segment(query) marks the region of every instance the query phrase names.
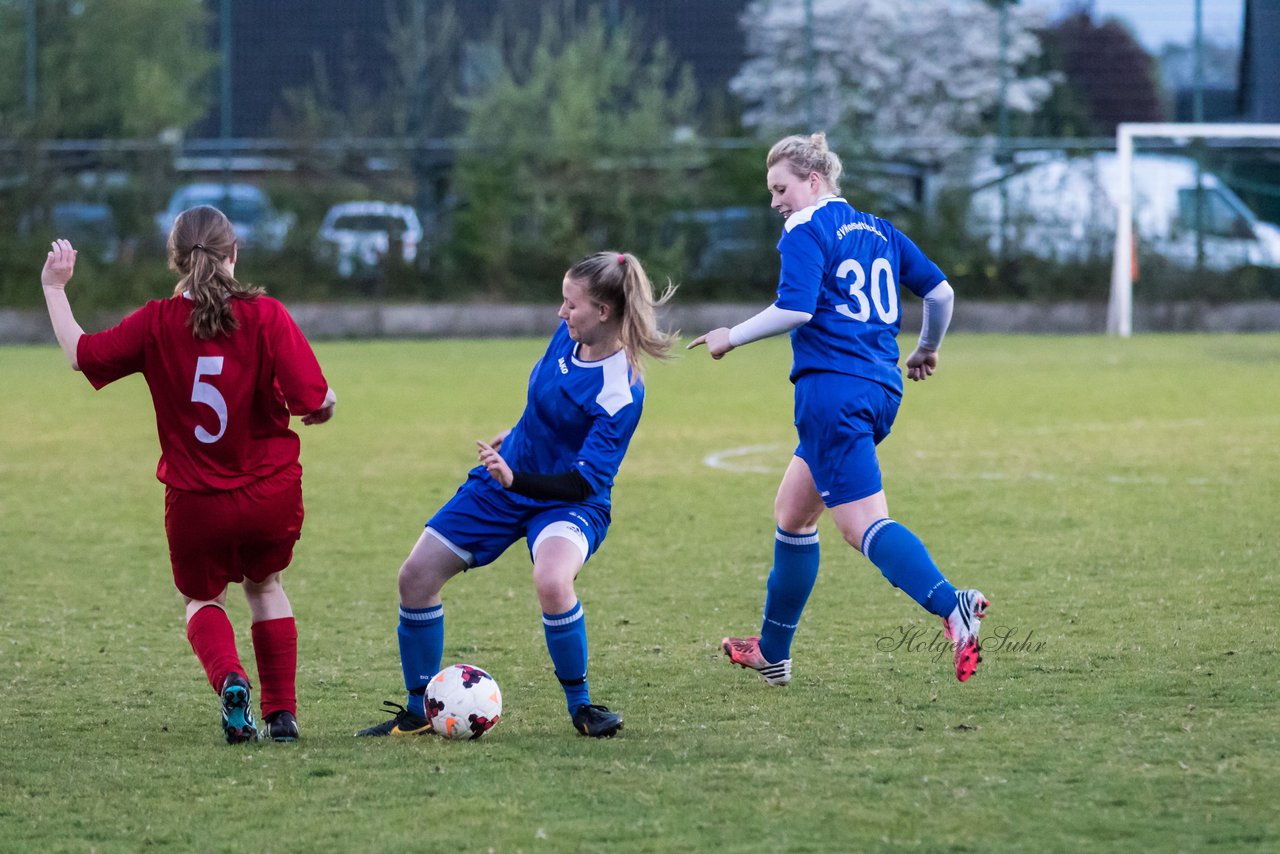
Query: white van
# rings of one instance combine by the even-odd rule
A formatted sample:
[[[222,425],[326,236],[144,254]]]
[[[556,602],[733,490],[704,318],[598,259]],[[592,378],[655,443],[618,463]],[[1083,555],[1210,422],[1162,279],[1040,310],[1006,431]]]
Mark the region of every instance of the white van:
[[[1069,261],[1109,258],[1114,250],[1118,165],[1115,153],[1099,153],[1092,156],[1049,160],[982,187],[972,194],[969,209],[971,234],[987,239],[993,251],[999,249],[1001,212],[1007,203],[1006,250],[1054,260]],[[1191,158],[1140,153],[1134,156],[1132,170],[1134,230],[1140,252],[1158,255],[1181,267],[1195,267],[1198,249],[1196,221],[1202,222],[1204,265],[1207,269],[1224,271],[1245,265],[1280,267],[1280,227],[1260,220],[1231,189],[1212,173],[1200,172],[1200,211],[1197,215],[1197,165]]]

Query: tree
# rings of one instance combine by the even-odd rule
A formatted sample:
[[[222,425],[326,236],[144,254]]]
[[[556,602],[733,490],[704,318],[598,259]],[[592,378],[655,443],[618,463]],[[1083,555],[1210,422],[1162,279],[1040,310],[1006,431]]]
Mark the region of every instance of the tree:
[[[461,130],[461,111],[457,105],[458,76],[467,47],[456,10],[447,2],[433,3],[429,8],[424,0],[385,0],[385,63],[373,63],[373,72],[361,70],[361,60],[369,64],[369,55],[361,55],[355,45],[345,45],[341,56],[327,58],[318,50],[311,55],[312,79],[306,84],[283,92],[284,107],[273,115],[273,128],[278,134],[304,141],[333,138],[390,136],[399,139],[430,139],[450,137]]]
[[[975,0],[751,0],[741,19],[747,35],[748,59],[729,86],[748,105],[743,122],[766,136],[803,130],[826,130],[878,154],[897,155],[927,139],[935,152],[945,149],[948,140],[987,129],[1001,93],[1000,11]],[[1029,113],[1050,93],[1049,79],[1019,71],[1041,50],[1033,29],[1037,12],[1012,5],[1007,11],[1007,37],[1003,58],[1009,77],[1004,97],[1008,111]],[[812,4],[812,27],[806,26],[806,4]]]
[[[77,3],[41,0],[35,4],[37,59],[37,110],[33,117],[27,111],[25,62],[28,4],[15,0],[0,1],[0,128],[47,138],[122,138],[153,137],[166,128],[186,129],[206,113],[211,95],[205,83],[217,55],[207,47],[209,18],[199,0],[99,0]]]
[[[544,12],[534,40],[521,48],[493,52],[505,57],[490,88],[465,102],[468,119],[455,173],[455,191],[462,204],[454,217],[450,256],[456,278],[485,287],[491,295],[558,295],[562,271],[581,254],[607,248],[632,250],[650,246],[663,218],[684,185],[685,149],[673,141],[673,133],[693,125],[694,88],[688,69],[678,69],[661,42],[646,51],[633,37],[629,20],[610,27],[596,8],[576,16],[569,2]],[[650,251],[645,260],[653,267],[657,260]]]
[[[1010,134],[1016,137],[1038,137],[1061,138],[1092,136],[1092,123],[1082,95],[1070,82],[1062,71],[1063,63],[1060,45],[1053,31],[1048,28],[1037,31],[1043,50],[1026,64],[1027,74],[1042,76],[1051,83],[1051,90],[1034,112],[1010,118]]]
[[[425,138],[450,136],[460,129],[460,112],[457,107],[457,74],[463,63],[465,44],[458,15],[452,7],[444,5],[434,8],[429,22],[426,7],[419,1],[387,0],[388,20],[388,45],[392,63],[392,72],[388,87],[388,111],[393,136]]]
[[[1076,91],[1091,121],[1093,132],[1100,135],[1114,135],[1118,123],[1123,121],[1140,122],[1162,121],[1164,115],[1162,100],[1153,59],[1138,42],[1132,33],[1119,20],[1109,19],[1098,25],[1086,7],[1065,18],[1049,30],[1049,37],[1055,41],[1068,86]]]

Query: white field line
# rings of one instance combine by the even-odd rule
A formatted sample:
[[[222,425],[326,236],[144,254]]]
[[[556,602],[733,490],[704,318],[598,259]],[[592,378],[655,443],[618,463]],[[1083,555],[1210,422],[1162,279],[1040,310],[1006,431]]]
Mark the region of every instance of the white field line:
[[[777,444],[766,444],[737,447],[711,453],[703,458],[703,464],[711,468],[738,473],[761,473],[768,474],[779,473],[784,469],[783,465],[764,466],[741,462],[741,458],[768,452],[781,456],[786,453],[784,446]]]

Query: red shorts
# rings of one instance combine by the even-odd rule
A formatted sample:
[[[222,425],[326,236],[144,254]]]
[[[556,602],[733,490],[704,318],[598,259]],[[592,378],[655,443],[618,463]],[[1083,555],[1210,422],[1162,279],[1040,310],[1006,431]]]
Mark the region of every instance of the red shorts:
[[[222,594],[228,584],[249,580],[260,583],[289,565],[295,543],[300,536],[304,515],[299,467],[293,466],[269,478],[239,489],[216,493],[195,493],[167,488],[165,499],[165,524],[175,585],[183,595],[196,600],[213,600]]]

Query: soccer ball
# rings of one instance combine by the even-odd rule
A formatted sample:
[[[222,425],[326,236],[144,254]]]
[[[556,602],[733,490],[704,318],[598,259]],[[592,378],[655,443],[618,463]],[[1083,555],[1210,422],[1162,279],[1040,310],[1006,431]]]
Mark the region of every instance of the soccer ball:
[[[478,738],[498,723],[502,708],[501,692],[494,678],[483,670],[468,664],[455,664],[445,668],[431,678],[427,686],[425,701],[427,716],[435,733],[450,739],[467,740]]]

